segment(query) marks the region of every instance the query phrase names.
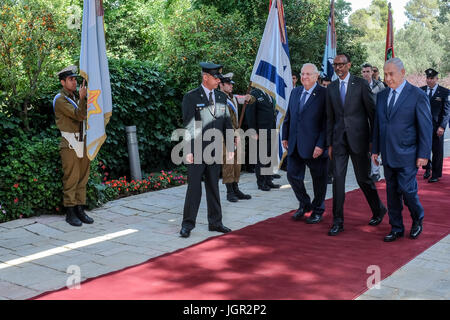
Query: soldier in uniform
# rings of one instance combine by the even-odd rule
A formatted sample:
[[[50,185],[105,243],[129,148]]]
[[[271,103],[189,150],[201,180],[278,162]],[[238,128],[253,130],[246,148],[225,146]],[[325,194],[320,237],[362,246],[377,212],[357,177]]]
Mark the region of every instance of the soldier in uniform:
[[[58,76],[63,89],[56,95],[53,101],[53,106],[55,114],[56,125],[61,132],[60,153],[62,162],[63,176],[63,203],[66,210],[66,221],[73,226],[80,226],[84,223],[90,224],[95,221],[86,214],[83,207],[86,203],[86,186],[89,177],[90,161],[87,156],[85,141],[85,121],[87,117],[87,89],[84,81],[79,90],[79,100],[75,95],[77,88],[77,70],[76,66],[71,66],[59,71]]]
[[[257,161],[255,168],[255,172],[257,180],[258,189],[265,191],[269,191],[273,188],[280,188],[280,185],[272,183],[273,175],[261,175],[261,168],[268,167],[270,166],[270,162],[266,164],[262,164],[259,150],[262,142],[259,138],[260,130],[266,130],[267,134],[266,144],[267,142],[267,156],[271,158],[271,130],[276,128],[276,111],[274,102],[271,96],[261,89],[254,87],[249,94],[254,97],[255,101],[247,106],[246,114],[248,126],[249,129],[254,129],[257,133],[254,139],[258,140]]]
[[[217,89],[220,81],[222,65],[202,62],[202,82],[200,86],[184,95],[182,103],[183,123],[190,135],[190,150],[186,157],[188,172],[188,184],[184,207],[182,226],[180,233],[181,237],[189,237],[191,230],[195,227],[196,219],[201,199],[202,188],[201,183],[203,175],[205,183],[209,231],[216,231],[224,233],[232,231],[222,224],[222,215],[218,182],[221,168],[220,163],[209,161],[203,157],[203,152],[212,142],[201,138],[208,129],[217,130],[225,137],[227,129],[232,130],[232,125],[227,106],[227,95]],[[234,145],[228,142],[227,159],[231,160],[234,156]],[[220,142],[220,149],[214,152],[222,151],[222,142]],[[202,155],[196,147],[199,143]],[[199,130],[200,134],[196,135]]]
[[[430,101],[431,110],[433,122],[432,145],[432,159],[423,168],[425,169],[424,180],[429,178],[428,182],[431,183],[437,182],[442,175],[444,148],[443,150],[444,142],[444,135],[445,129],[450,117],[450,113],[449,90],[439,85],[438,84],[438,72],[431,68],[430,68],[425,71],[427,79],[426,78],[427,85],[420,88],[425,91]]]
[[[231,165],[226,163],[226,153],[224,152],[224,163],[222,167],[222,182],[226,185],[227,191],[227,200],[231,202],[236,202],[241,199],[251,199],[250,195],[242,193],[239,188],[238,185],[241,169],[241,164],[238,163],[238,153],[241,152],[242,145],[240,137],[236,135],[235,140],[235,151],[234,161]],[[234,82],[232,79],[234,73],[226,73],[221,79],[221,83],[219,84],[220,90],[227,95],[227,104],[230,115],[232,121],[233,129],[237,130],[239,126],[238,105],[247,102],[253,102],[254,98],[249,95],[241,96],[232,94]],[[225,144],[224,146],[224,150],[225,152]]]

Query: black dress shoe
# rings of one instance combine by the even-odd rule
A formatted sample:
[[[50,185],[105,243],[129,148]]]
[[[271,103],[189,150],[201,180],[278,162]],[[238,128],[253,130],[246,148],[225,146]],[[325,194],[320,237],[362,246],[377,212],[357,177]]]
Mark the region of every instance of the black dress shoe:
[[[371,179],[374,183],[380,181],[381,179],[381,178],[380,174],[375,174],[370,177]]]
[[[184,238],[186,238],[190,236],[190,231],[192,231],[187,228],[183,227],[182,227],[180,231],[180,236]]]
[[[329,232],[328,233],[329,236],[335,236],[339,233],[343,231],[344,231],[343,225],[333,225]]]
[[[279,179],[282,177],[278,174],[274,174],[271,176],[275,179]]]
[[[399,232],[391,231],[386,237],[385,235],[384,241],[386,242],[390,242],[394,241],[399,238],[404,236],[404,232]]]
[[[431,175],[431,173],[429,169],[427,169],[424,174],[423,177],[424,179],[428,179]]]
[[[435,177],[431,177],[428,181],[428,183],[432,183],[440,181],[439,180],[439,178]]]
[[[422,224],[420,223],[414,223],[411,229],[410,233],[410,237],[411,239],[415,239],[419,236],[423,229]]]
[[[302,208],[300,208],[293,214],[292,219],[296,221],[301,220],[299,219],[303,218],[304,214],[305,214],[305,210]]]
[[[265,185],[259,185],[258,188],[259,189],[263,191],[270,191],[271,189],[269,186]]]
[[[231,232],[232,230],[224,226],[225,225],[213,226],[209,225],[208,230],[211,231],[215,231],[225,233]]]
[[[376,216],[372,217],[370,221],[369,220],[369,225],[373,226],[377,226],[378,225],[382,222],[383,218],[385,215],[388,209],[384,208],[381,215]]]
[[[280,188],[280,185],[279,184],[275,184],[271,182],[267,183],[266,185],[271,188],[276,189]]]
[[[306,223],[309,224],[315,224],[319,223],[322,219],[322,215],[321,214],[317,214],[313,213],[310,217],[306,219]]]

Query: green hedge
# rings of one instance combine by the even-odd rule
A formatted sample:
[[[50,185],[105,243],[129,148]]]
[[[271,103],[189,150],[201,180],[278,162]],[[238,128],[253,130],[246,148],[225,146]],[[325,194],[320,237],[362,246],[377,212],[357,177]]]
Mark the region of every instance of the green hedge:
[[[59,138],[34,138],[30,140],[23,136],[13,138],[7,147],[0,161],[0,206],[0,222],[47,213],[62,213],[62,201],[63,197],[62,188],[62,167],[59,152]],[[91,209],[117,197],[116,191],[102,184],[102,175],[99,170],[98,161],[94,159],[91,163],[90,177],[87,188],[87,207]]]
[[[111,176],[118,177],[125,175],[129,177],[129,164],[127,143],[125,127],[134,125],[137,129],[138,144],[142,171],[149,172],[163,168],[168,169],[173,166],[170,158],[171,150],[174,144],[170,139],[172,131],[181,126],[181,105],[175,95],[175,90],[169,85],[164,73],[158,71],[158,67],[148,62],[110,59],[109,63],[113,104],[113,114],[106,130],[107,139],[100,151],[98,157],[106,164]]]

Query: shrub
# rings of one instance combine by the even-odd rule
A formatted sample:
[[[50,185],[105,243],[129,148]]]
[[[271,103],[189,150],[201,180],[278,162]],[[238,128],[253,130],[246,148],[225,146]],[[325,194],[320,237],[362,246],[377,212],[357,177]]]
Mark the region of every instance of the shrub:
[[[24,136],[12,138],[11,143],[7,146],[0,162],[0,204],[3,208],[0,212],[0,222],[47,213],[62,213],[62,200],[63,196],[62,185],[62,167],[59,152],[59,138],[34,138],[29,140]],[[87,187],[87,205],[91,209],[117,197],[117,193],[106,188],[101,182],[102,176],[98,167],[98,161],[94,159],[91,163],[90,177]]]
[[[187,180],[186,176],[176,171],[170,171],[166,172],[163,170],[159,173],[154,173],[150,174],[147,178],[140,180],[132,180],[128,182],[126,176],[108,181],[104,184],[107,185],[109,189],[113,189],[118,193],[119,197],[124,197],[167,188],[173,186],[177,186],[185,184]]]
[[[170,140],[173,129],[181,128],[181,109],[174,96],[174,90],[167,85],[164,74],[160,72],[156,66],[148,62],[110,59],[109,63],[110,71],[113,102],[113,113],[110,121],[106,129],[107,139],[99,153],[99,157],[110,170],[111,175],[117,177],[127,175],[129,171],[129,162],[125,127],[135,125],[137,129],[138,144],[142,170],[149,172],[159,168],[167,168],[167,164],[171,164],[170,156],[172,147],[175,143]]]

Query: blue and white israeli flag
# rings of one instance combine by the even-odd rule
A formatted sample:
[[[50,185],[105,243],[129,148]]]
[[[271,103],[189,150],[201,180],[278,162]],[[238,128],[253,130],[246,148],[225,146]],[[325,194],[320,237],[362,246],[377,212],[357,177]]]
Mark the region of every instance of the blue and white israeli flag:
[[[333,81],[338,78],[334,71],[333,64],[334,59],[336,56],[336,44],[337,46],[336,38],[336,34],[334,16],[334,0],[332,0],[330,7],[330,13],[328,21],[327,33],[322,65],[321,77],[328,77]]]
[[[87,150],[87,155],[90,160],[94,159],[106,138],[105,128],[112,114],[112,102],[110,80],[108,64],[106,53],[104,29],[104,14],[102,0],[84,0],[81,43],[80,64],[80,74],[85,79],[88,84],[87,103],[86,142]]]
[[[273,97],[276,103],[277,117],[277,123],[279,146],[279,153],[278,158],[281,164],[285,151],[281,143],[281,138],[282,126],[288,105],[290,95],[293,88],[292,75],[285,19],[283,5],[281,0],[273,1],[272,2],[265,28],[251,76],[251,86],[259,88]]]

